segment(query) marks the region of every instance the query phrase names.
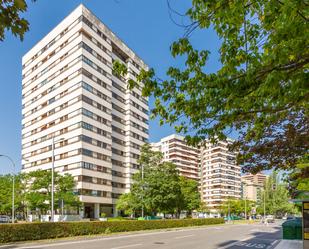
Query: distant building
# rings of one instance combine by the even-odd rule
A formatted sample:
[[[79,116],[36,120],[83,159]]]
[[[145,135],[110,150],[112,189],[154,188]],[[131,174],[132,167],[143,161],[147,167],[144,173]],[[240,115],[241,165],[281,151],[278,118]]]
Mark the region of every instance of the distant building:
[[[43,169],[51,169],[52,157],[52,138],[55,138],[55,171],[72,175],[76,182],[76,191],[83,205],[81,211],[86,218],[98,218],[100,213],[104,212],[108,215],[116,215],[115,204],[121,194],[128,191],[132,182],[131,176],[138,168],[137,161],[140,155],[140,148],[148,139],[148,100],[142,96],[140,87],[130,91],[127,87],[127,79],[135,80],[141,69],[148,69],[147,65],[122,41],[92,13],[82,5],[79,6],[22,57],[22,155],[23,159],[22,172],[28,172]],[[124,64],[128,69],[128,73],[125,78],[113,74],[112,66],[115,59]]]
[[[229,198],[237,199],[241,197],[241,188],[240,167],[236,163],[236,153],[229,151],[228,146],[233,140],[228,139],[226,142],[220,141],[215,145],[211,144],[210,142],[206,142],[205,145],[198,148],[187,145],[182,136],[174,134],[163,138],[158,143],[151,143],[153,150],[160,151],[163,153],[164,161],[173,162],[179,170],[180,174],[190,179],[198,180],[200,184],[199,188],[201,193],[202,200],[210,209],[211,216],[219,216],[220,211],[219,210],[221,205]]]
[[[227,141],[220,141],[216,144],[212,144],[208,141],[201,149],[201,183],[200,185],[201,189],[202,199],[210,209],[211,216],[220,216],[219,211],[222,204],[229,198],[234,199],[239,199],[241,196],[241,167],[236,164],[236,157],[237,153],[229,151],[228,146],[233,141],[227,138]]]
[[[199,165],[200,149],[187,145],[183,137],[179,135],[174,134],[169,136],[162,138],[159,142],[151,144],[153,150],[162,152],[164,161],[171,162],[175,164],[181,175],[194,180],[199,180]]]
[[[249,200],[256,201],[256,202],[259,201],[260,197],[260,193],[265,183],[267,177],[265,174],[259,173],[254,175],[252,174],[248,174],[244,175],[241,177],[242,189],[242,198],[245,198]]]

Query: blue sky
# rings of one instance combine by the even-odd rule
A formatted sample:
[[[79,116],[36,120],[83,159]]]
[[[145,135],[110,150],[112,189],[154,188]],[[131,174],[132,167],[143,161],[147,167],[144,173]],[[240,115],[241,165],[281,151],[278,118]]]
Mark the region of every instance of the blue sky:
[[[181,60],[173,59],[169,51],[170,44],[182,36],[185,30],[174,24],[170,18],[166,0],[155,0],[151,1],[139,0],[54,0],[50,1],[38,0],[35,4],[27,0],[29,8],[24,16],[30,23],[30,31],[26,33],[23,43],[7,31],[5,41],[0,43],[0,154],[10,155],[16,163],[18,169],[20,169],[21,149],[21,57],[29,50],[76,7],[81,3],[85,4],[91,11],[146,62],[149,66],[154,68],[158,75],[163,79],[167,68],[171,65],[181,66]],[[215,71],[220,67],[218,60],[218,49],[220,44],[214,30],[195,31],[192,37],[192,41],[196,48],[206,48],[211,51],[212,55],[206,70],[210,72]],[[150,141],[157,141],[162,137],[173,133],[173,128],[168,126],[159,126],[157,120],[151,120],[150,125]],[[190,5],[190,1],[170,0],[172,7],[183,13]],[[10,172],[9,162],[5,159],[0,158],[0,174]],[[183,21],[178,17],[173,16],[179,22]],[[150,100],[151,107],[154,100]]]

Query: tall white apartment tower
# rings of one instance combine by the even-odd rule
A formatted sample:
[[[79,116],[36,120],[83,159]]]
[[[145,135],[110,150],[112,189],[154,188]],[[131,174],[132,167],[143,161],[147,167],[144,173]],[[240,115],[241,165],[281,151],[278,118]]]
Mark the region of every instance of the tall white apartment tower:
[[[241,170],[240,166],[236,164],[236,153],[229,151],[228,146],[233,141],[229,139],[226,141],[220,141],[216,144],[211,144],[210,142],[206,142],[205,146],[201,148],[201,191],[202,199],[210,209],[211,215],[216,216],[220,216],[220,207],[226,200],[230,198],[235,199],[239,199],[241,196]]]
[[[180,175],[185,176],[186,178],[195,180],[199,181],[199,171],[200,149],[187,145],[183,136],[174,134],[169,136],[162,138],[159,142],[151,144],[153,150],[162,152],[164,161],[170,162],[174,163],[179,171]]]
[[[129,190],[132,175],[138,167],[137,163],[140,153],[140,146],[148,141],[148,100],[142,97],[140,88],[129,91],[126,83],[129,78],[134,80],[141,69],[147,69],[147,65],[110,30],[83,5],[80,5],[29,51],[22,57],[22,158],[22,172],[28,172],[40,169],[51,169],[52,155],[52,138],[55,142],[55,171],[62,173],[69,173],[73,175],[77,183],[76,190],[84,206],[83,211],[83,217],[98,217],[101,211],[111,215],[116,213],[114,205],[119,195]],[[112,65],[114,60],[118,60],[127,66],[128,72],[126,78],[118,77],[113,74]]]

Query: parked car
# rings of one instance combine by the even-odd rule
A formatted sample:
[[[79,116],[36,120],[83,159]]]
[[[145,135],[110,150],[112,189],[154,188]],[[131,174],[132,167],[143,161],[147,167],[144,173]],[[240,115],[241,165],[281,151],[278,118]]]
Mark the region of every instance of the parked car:
[[[0,223],[10,223],[10,217],[6,215],[0,215]]]

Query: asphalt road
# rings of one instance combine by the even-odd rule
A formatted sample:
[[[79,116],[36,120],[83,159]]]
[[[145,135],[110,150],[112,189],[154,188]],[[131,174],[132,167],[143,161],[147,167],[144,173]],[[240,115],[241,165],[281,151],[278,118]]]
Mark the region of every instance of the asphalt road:
[[[88,249],[177,249],[249,249],[273,249],[281,239],[281,227],[277,224],[266,226],[258,224],[259,225],[226,225],[196,228],[190,228],[179,230],[172,230],[125,234],[121,235],[99,236],[89,238],[65,239],[49,242],[43,241],[20,244],[13,244],[4,246],[0,246],[0,249]]]

